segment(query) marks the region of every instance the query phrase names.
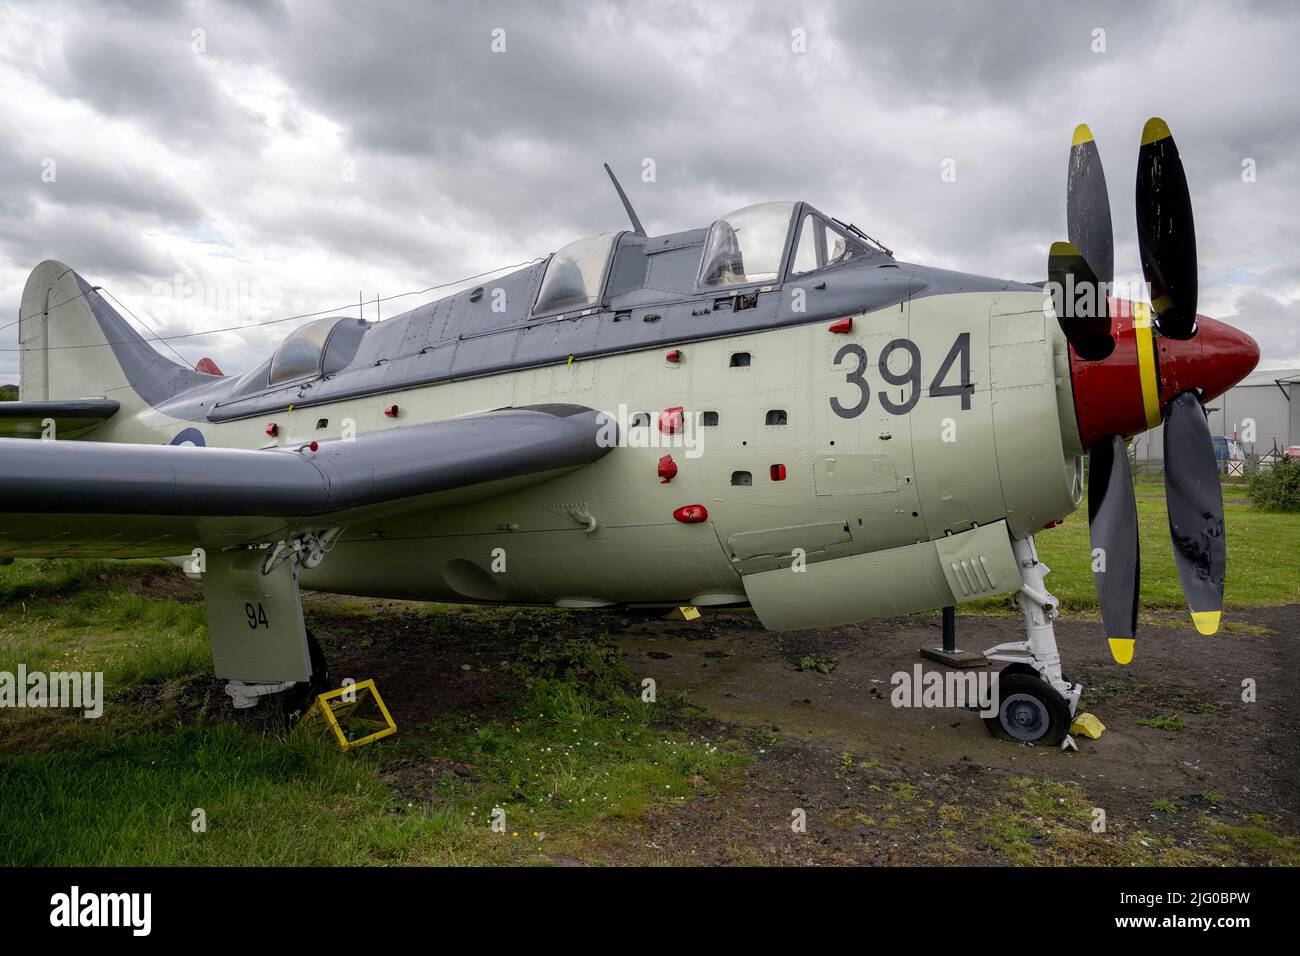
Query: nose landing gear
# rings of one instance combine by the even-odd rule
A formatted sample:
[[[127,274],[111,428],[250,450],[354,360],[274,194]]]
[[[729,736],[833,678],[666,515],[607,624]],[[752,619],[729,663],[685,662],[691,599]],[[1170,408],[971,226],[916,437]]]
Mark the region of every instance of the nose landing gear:
[[[998,677],[998,714],[984,718],[985,724],[991,733],[1001,738],[1021,742],[1058,745],[1064,740],[1071,722],[1072,714],[1066,699],[1054,688],[1038,676],[1004,670]]]
[[[1050,569],[1038,560],[1032,536],[1012,541],[1013,551],[1020,569],[1023,584],[1015,599],[1024,614],[1027,632],[1026,641],[1000,644],[985,651],[984,656],[990,660],[1008,662],[998,676],[997,688],[998,710],[996,716],[985,717],[986,727],[996,736],[1015,741],[1045,745],[1061,745],[1065,740],[1082,692],[1082,685],[1072,683],[1063,676],[1052,622],[1058,615],[1058,600],[1046,590],[1044,580]]]

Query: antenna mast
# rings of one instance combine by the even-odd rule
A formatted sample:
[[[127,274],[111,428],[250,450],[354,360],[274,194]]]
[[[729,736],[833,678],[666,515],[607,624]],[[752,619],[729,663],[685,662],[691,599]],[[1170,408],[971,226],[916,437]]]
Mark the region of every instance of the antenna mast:
[[[645,237],[646,233],[627,196],[608,163],[604,163],[603,165],[613,184],[632,224],[635,234]]]

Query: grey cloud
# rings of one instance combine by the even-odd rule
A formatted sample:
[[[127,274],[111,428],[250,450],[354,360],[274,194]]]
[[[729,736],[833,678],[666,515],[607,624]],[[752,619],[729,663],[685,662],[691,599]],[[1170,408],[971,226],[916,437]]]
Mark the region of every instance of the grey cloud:
[[[77,132],[83,148],[61,161],[58,200],[27,183],[30,130],[0,143],[0,267],[14,273],[50,253],[107,282],[170,278],[179,265],[143,232],[191,240],[220,226],[237,240],[241,279],[309,253],[316,273],[276,277],[282,313],[305,311],[289,300],[291,279],[308,299],[320,289],[410,280],[411,288],[539,255],[583,234],[624,227],[624,215],[599,165],[610,160],[652,232],[702,226],[731,207],[771,198],[805,198],[877,235],[907,257],[1011,278],[1042,278],[1049,242],[1063,236],[1066,157],[1074,123],[1091,121],[1107,163],[1120,270],[1137,271],[1132,214],[1133,169],[1142,121],[1153,113],[1170,119],[1193,184],[1205,294],[1228,302],[1270,355],[1300,364],[1295,328],[1300,272],[1290,251],[1300,247],[1300,106],[1286,81],[1300,33],[1300,12],[1267,5],[1105,4],[1067,7],[1030,3],[780,3],[360,4],[340,1],[308,4],[207,3],[178,8],[115,6],[107,16],[55,4],[40,13],[62,27],[62,46],[42,34],[14,67],[40,79],[52,96],[137,125],[146,141],[201,160],[201,177],[98,157],[94,123]],[[278,128],[217,81],[231,72],[277,79]],[[222,338],[223,364],[246,367],[271,333],[249,333],[237,358],[238,337]],[[338,129],[305,150],[276,148],[322,126]],[[196,63],[188,42],[194,25],[207,29],[208,60]],[[1248,155],[1260,164],[1257,184],[1240,183],[1240,161]],[[808,53],[790,51],[793,28],[808,30]],[[506,29],[506,54],[490,52],[494,27]],[[1095,27],[1107,30],[1107,53],[1089,49]],[[941,182],[939,163],[956,160],[957,182]],[[356,182],[340,179],[340,158],[356,161]],[[656,163],[657,182],[640,181],[641,161]]]
[[[58,93],[82,101],[109,117],[139,119],[161,139],[196,144],[218,140],[237,132],[241,139],[255,139],[263,134],[255,116],[234,106],[223,96],[202,63],[201,56],[191,48],[194,19],[183,14],[181,8],[152,7],[147,5],[115,8],[106,16],[94,8],[71,8],[62,48],[41,59],[33,70]],[[141,10],[156,14],[143,17]],[[171,15],[156,15],[163,9]]]
[[[1243,294],[1236,299],[1234,314],[1219,318],[1252,334],[1259,343],[1261,351],[1261,367],[1300,365],[1300,299],[1285,302],[1265,293],[1254,291]]]

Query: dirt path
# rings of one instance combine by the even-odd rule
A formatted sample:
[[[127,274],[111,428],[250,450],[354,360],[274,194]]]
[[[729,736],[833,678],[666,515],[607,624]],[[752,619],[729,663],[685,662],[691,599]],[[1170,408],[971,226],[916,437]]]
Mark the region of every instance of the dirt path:
[[[749,857],[787,862],[1007,862],[1008,849],[998,845],[997,823],[979,828],[980,845],[961,838],[964,825],[989,813],[1013,818],[1059,785],[1070,787],[1058,801],[1105,809],[1110,826],[1199,852],[1206,851],[1202,813],[1272,826],[1273,831],[1294,836],[1300,828],[1300,752],[1286,707],[1300,660],[1300,606],[1232,613],[1238,632],[1205,639],[1186,626],[1146,627],[1131,666],[1115,666],[1095,622],[1061,622],[1057,633],[1069,676],[1088,687],[1084,704],[1108,726],[1100,740],[1078,739],[1079,753],[1009,744],[989,737],[976,713],[896,708],[890,704],[891,674],[914,668],[920,647],[940,643],[938,621],[908,617],[869,626],[776,635],[758,630],[746,614],[723,614],[702,625],[638,624],[617,639],[635,673],[656,678],[660,693],[679,692],[720,720],[772,736],[772,745],[735,789],[648,824],[646,842],[669,858],[685,854],[717,862]],[[1019,623],[1009,618],[958,618],[958,646],[979,650],[1020,636]],[[806,809],[813,841],[791,834],[791,812]],[[1138,720],[1175,717],[1177,730],[1140,725]],[[1242,680],[1256,681],[1257,703],[1242,702]],[[1026,797],[1020,777],[1050,782]],[[830,673],[800,667],[800,662],[835,662]]]
[[[1108,728],[1100,740],[1078,739],[1079,753],[1012,744],[990,737],[973,711],[896,708],[890,704],[891,675],[920,663],[919,648],[940,643],[938,617],[886,620],[863,627],[779,634],[763,631],[749,612],[717,612],[689,624],[580,611],[551,621],[554,628],[611,633],[637,679],[653,677],[660,695],[682,695],[699,710],[699,736],[743,739],[755,760],[724,790],[607,830],[576,863],[980,863],[1287,862],[1294,858],[1300,825],[1300,755],[1287,706],[1300,660],[1300,605],[1230,613],[1227,633],[1204,639],[1172,614],[1166,624],[1144,627],[1132,666],[1114,665],[1097,622],[1062,621],[1057,629],[1067,674],[1087,687],[1084,703]],[[335,617],[333,599],[312,595],[307,612],[325,642],[334,676],[354,672],[378,678],[402,726],[412,727],[432,712],[466,710],[486,716],[508,690],[494,664],[510,654],[517,639],[498,624],[482,627],[456,617],[437,634],[422,634],[430,618],[395,602],[374,602],[379,615]],[[959,617],[958,646],[978,650],[1022,636],[1019,618]],[[1108,828],[1103,839],[1089,835],[1094,807],[1105,811]],[[1242,702],[1242,681],[1255,681],[1257,702]],[[794,833],[791,815],[802,810],[807,832]],[[1138,723],[1169,718],[1164,727]]]

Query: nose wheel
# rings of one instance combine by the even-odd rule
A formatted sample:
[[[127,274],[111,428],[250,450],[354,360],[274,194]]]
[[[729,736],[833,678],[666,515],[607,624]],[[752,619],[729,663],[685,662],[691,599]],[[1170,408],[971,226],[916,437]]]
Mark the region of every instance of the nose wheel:
[[[1032,537],[1013,540],[1012,545],[1022,576],[1022,587],[1015,599],[1023,613],[1028,634],[1025,641],[1002,644],[984,651],[986,659],[1007,663],[998,676],[996,699],[999,703],[996,715],[984,718],[987,729],[1000,739],[1056,747],[1065,741],[1083,688],[1063,675],[1053,627],[1059,602],[1046,589],[1044,580],[1049,569],[1038,560]]]
[[[996,737],[1012,741],[1057,747],[1064,740],[1071,722],[1070,707],[1064,696],[1040,677],[1022,672],[1013,664],[999,674],[997,698],[1000,706],[996,715],[984,718],[986,728]]]

